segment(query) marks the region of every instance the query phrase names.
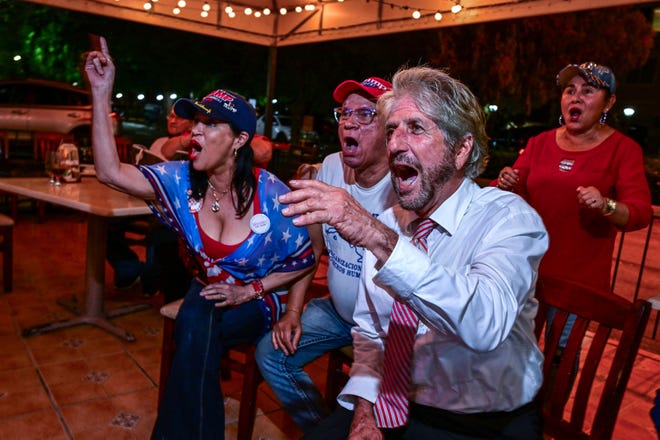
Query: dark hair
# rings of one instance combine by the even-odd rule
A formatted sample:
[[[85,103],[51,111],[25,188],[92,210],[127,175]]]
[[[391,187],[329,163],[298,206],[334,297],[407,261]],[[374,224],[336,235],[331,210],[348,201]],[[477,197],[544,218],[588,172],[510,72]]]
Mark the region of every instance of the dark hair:
[[[257,184],[257,180],[254,175],[253,170],[253,151],[248,142],[237,150],[235,160],[235,167],[231,183],[232,195],[231,200],[236,212],[236,217],[241,218],[247,213],[254,199]],[[194,169],[189,161],[189,168],[191,184],[192,198],[196,200],[202,199],[208,188],[208,177],[205,171],[199,171]],[[234,124],[229,123],[232,132],[237,136],[242,132]],[[236,197],[233,196],[235,192]]]

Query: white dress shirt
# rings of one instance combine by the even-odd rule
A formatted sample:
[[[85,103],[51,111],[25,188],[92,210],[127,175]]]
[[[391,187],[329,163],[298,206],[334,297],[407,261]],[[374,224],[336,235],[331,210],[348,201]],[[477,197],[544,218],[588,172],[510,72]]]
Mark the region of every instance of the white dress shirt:
[[[534,319],[538,305],[534,297],[538,265],[548,246],[547,232],[538,214],[520,196],[490,187],[483,189],[467,178],[455,193],[430,215],[437,225],[428,238],[428,254],[411,244],[415,214],[398,206],[383,213],[379,219],[401,235],[389,258],[378,271],[372,252],[366,252],[354,316],[354,361],[349,381],[339,397],[341,405],[352,410],[356,395],[375,403],[380,383],[383,351],[394,297],[398,297],[421,318],[414,345],[410,401],[459,413],[510,411],[532,401],[542,384],[542,355],[534,334]]]

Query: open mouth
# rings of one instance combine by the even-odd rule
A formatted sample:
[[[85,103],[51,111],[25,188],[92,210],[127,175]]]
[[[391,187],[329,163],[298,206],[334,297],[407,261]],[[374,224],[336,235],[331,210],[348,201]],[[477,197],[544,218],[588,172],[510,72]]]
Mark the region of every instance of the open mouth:
[[[352,154],[356,152],[358,148],[359,144],[359,143],[356,138],[350,137],[345,137],[344,140],[343,149],[344,153],[348,154]]]
[[[582,113],[583,112],[579,109],[575,108],[571,108],[570,110],[569,108],[569,117],[570,121],[574,122],[578,120],[579,120],[580,117]]]
[[[201,152],[202,148],[197,142],[193,141],[191,141],[191,148],[189,154],[189,159],[192,160],[196,158]]]
[[[390,166],[391,172],[397,186],[401,192],[405,192],[411,190],[416,183],[419,173],[418,169],[411,164],[405,162],[409,161],[400,159],[395,159]]]

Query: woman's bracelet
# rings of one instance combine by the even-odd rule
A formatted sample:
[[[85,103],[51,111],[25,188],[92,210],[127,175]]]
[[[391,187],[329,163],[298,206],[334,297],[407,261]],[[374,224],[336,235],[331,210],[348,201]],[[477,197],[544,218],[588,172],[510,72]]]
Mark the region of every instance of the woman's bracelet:
[[[261,280],[256,280],[250,283],[254,291],[254,299],[260,300],[263,298],[265,291],[263,284]]]
[[[290,312],[288,311],[294,312],[298,312],[296,313],[300,314],[301,310],[297,308],[291,307],[286,307],[286,312]]]

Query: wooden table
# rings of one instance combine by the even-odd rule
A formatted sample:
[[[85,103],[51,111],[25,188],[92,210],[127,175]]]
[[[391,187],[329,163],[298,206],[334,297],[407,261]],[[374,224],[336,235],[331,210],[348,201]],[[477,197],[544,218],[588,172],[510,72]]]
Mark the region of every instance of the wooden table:
[[[25,329],[22,336],[31,336],[84,324],[94,325],[128,341],[134,341],[135,337],[127,331],[111,323],[109,318],[149,308],[150,304],[137,304],[104,312],[105,263],[107,240],[107,230],[109,218],[138,216],[152,213],[144,201],[112,189],[100,183],[93,177],[86,177],[79,183],[67,183],[60,186],[50,185],[47,177],[30,177],[28,178],[0,178],[0,190],[24,196],[88,213],[87,230],[84,310],[79,310],[77,300],[58,300],[59,304],[78,315],[71,319],[49,323]]]

